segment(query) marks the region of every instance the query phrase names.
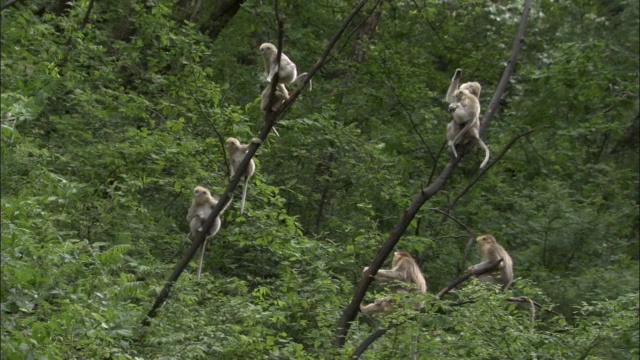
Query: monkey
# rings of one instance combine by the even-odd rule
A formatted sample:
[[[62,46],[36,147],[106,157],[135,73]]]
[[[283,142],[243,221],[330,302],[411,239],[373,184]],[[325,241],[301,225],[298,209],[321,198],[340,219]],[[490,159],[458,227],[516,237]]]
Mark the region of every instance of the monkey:
[[[490,153],[488,148],[479,135],[480,119],[480,107],[479,98],[481,90],[481,85],[477,82],[468,82],[463,84],[458,88],[459,80],[463,69],[456,69],[455,73],[446,95],[446,99],[449,103],[448,111],[452,113],[453,119],[447,126],[447,141],[453,152],[455,157],[459,157],[454,145],[459,143],[463,144],[472,139],[476,140],[481,148],[485,151],[485,157],[479,168],[483,168],[489,160]]]
[[[275,90],[273,104],[271,110],[274,111],[278,111],[284,102],[289,99],[289,93],[288,91],[283,83],[278,83]],[[261,95],[261,103],[260,107],[262,111],[266,111],[268,107],[269,101],[269,97],[271,90],[271,83],[268,83]]]
[[[499,264],[498,268],[491,273],[486,273],[478,276],[478,279],[484,283],[502,284],[502,291],[508,290],[513,281],[513,263],[511,257],[503,247],[497,243],[496,239],[491,235],[487,234],[476,237],[476,241],[478,245],[478,249],[482,259],[481,263],[469,267],[467,271],[471,272],[488,264],[496,261],[502,258],[502,262]]]
[[[189,223],[190,229],[189,237],[195,239],[198,233],[203,231],[203,226],[213,209],[217,205],[218,200],[210,194],[209,190],[201,186],[196,186],[193,191],[193,199],[186,218]],[[215,235],[220,230],[221,224],[220,216],[216,216],[213,224],[205,238],[200,250],[200,258],[197,273],[197,279],[200,280],[201,271],[207,240]],[[224,212],[231,202],[230,200],[225,207],[220,213],[221,214]]]
[[[307,74],[306,72],[299,75],[297,75],[297,69],[295,64],[283,53],[281,53],[280,63],[276,65],[277,55],[277,47],[270,43],[262,43],[259,48],[263,55],[266,78],[266,80],[270,84],[277,71],[279,75],[279,82],[286,84],[290,84],[304,78]],[[312,82],[309,80],[309,89],[312,90]]]
[[[395,285],[388,286],[392,292],[407,292],[407,288],[406,283],[410,283],[416,286],[410,291],[416,291],[422,293],[426,293],[427,289],[426,281],[414,259],[406,251],[396,251],[392,261],[392,269],[388,270],[381,269],[377,273],[375,277],[376,282],[384,283],[395,282]],[[376,299],[373,303],[366,305],[360,305],[360,311],[364,313],[372,313],[384,311],[393,304],[391,299]],[[413,306],[417,309],[421,309],[424,305],[420,303]],[[367,271],[368,267],[364,267],[363,273]]]
[[[230,178],[233,178],[236,172],[236,169],[243,159],[246,153],[248,152],[249,144],[241,144],[238,139],[231,137],[226,140],[226,145],[229,152],[230,172]],[[244,174],[245,180],[243,187],[240,213],[243,214],[245,205],[247,189],[249,180],[250,177],[254,175],[256,167],[254,160],[251,159]],[[260,139],[253,139],[252,143],[260,143]]]

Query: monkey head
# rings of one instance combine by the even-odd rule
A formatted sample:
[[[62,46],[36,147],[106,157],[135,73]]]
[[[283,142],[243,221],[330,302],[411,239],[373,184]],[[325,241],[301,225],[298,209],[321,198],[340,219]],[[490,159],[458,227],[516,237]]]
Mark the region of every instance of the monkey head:
[[[227,139],[226,140],[226,144],[227,148],[231,151],[233,151],[239,148],[240,147],[240,143],[238,139],[231,137]]]
[[[492,245],[497,243],[496,239],[491,235],[487,234],[476,237],[476,241],[479,246],[483,247]]]
[[[462,84],[459,88],[459,90],[465,90],[467,91],[474,96],[479,99],[479,98],[481,91],[481,85],[477,82],[469,82]]]
[[[203,200],[211,196],[209,190],[201,186],[196,186],[194,189],[194,201],[201,203]]]
[[[261,44],[259,48],[261,52],[267,55],[268,56],[273,53],[275,53],[278,51],[277,50],[276,46],[270,43],[266,42],[266,43]]]

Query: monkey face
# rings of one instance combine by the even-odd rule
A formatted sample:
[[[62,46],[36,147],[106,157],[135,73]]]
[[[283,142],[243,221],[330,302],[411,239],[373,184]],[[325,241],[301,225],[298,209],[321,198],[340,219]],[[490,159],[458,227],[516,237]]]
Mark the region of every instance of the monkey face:
[[[270,54],[271,53],[274,51],[275,47],[273,44],[269,43],[263,43],[259,48],[262,53]]]
[[[479,245],[494,244],[496,243],[496,241],[494,237],[490,235],[482,235],[478,237],[477,237],[476,241],[477,241]]]
[[[240,143],[236,138],[231,137],[226,140],[226,145],[228,149],[233,150],[237,149],[239,147]]]
[[[210,196],[210,194],[208,190],[207,189],[200,186],[198,186],[194,188],[194,198],[197,199]]]

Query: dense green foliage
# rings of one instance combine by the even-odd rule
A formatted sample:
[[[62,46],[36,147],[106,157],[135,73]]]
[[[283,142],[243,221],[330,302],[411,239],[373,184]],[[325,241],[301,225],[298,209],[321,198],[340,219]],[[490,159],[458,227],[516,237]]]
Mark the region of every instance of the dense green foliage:
[[[519,1],[378,1],[366,5],[314,80],[313,92],[305,91],[257,154],[257,172],[250,184],[246,214],[240,215],[238,198],[223,216],[223,228],[208,245],[202,279],[195,279],[196,260],[191,262],[150,327],[139,325],[176,263],[188,231],[185,217],[194,185],[204,185],[219,195],[229,182],[223,143],[231,135],[247,143],[261,126],[262,61],[257,46],[278,37],[271,1],[100,1],[20,0],[1,11],[2,218],[1,302],[3,359],[345,359],[373,330],[392,322],[404,322],[376,341],[363,356],[368,359],[408,359],[414,335],[419,334],[418,357],[424,359],[638,359],[639,238],[639,4],[633,0],[535,1],[522,52],[499,111],[483,136],[495,159],[514,137],[529,131],[459,201],[451,203],[478,171],[483,152],[474,148],[444,187],[424,208],[398,245],[416,257],[428,279],[427,312],[416,316],[410,308],[385,316],[360,316],[351,328],[345,348],[332,348],[331,341],[339,316],[375,252],[411,200],[448,162],[450,153],[444,146],[445,127],[450,118],[442,98],[455,68],[464,68],[463,80],[478,80],[483,86],[481,101],[484,111],[504,69],[523,6]],[[517,279],[509,295],[528,297],[543,305],[532,324],[530,304],[505,302],[505,294],[485,290],[472,280],[440,300],[432,296],[478,259],[463,260],[467,233],[452,217],[478,233],[493,233],[512,255]],[[350,10],[353,1],[284,1],[278,7],[286,19],[284,49],[302,71],[309,69]],[[450,203],[450,218],[429,209],[444,209]],[[385,290],[372,287],[367,302]]]

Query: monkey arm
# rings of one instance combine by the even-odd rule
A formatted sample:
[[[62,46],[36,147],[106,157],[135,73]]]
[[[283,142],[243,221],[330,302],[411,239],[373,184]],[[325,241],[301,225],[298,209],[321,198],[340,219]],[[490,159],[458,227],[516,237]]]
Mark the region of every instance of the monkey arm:
[[[472,126],[476,126],[477,121],[479,126],[479,120],[476,116],[472,121],[467,122],[460,132],[457,134],[453,141],[454,145],[458,143],[459,139],[463,138],[465,134],[469,131]]]
[[[360,311],[364,313],[371,313],[380,312],[386,310],[387,307],[391,305],[390,301],[386,299],[376,299],[373,303],[366,305],[364,305],[360,304]]]
[[[193,206],[191,206],[188,211],[187,217],[186,218],[187,222],[191,222],[192,219],[197,215],[196,212],[196,208]]]
[[[395,280],[405,280],[405,276],[400,272],[393,270],[386,270],[382,269],[377,272],[376,276],[376,280],[382,281]]]
[[[456,100],[453,94],[458,89],[460,77],[461,77],[462,69],[456,69],[456,70],[452,79],[449,87],[446,94],[445,101],[449,103],[453,103],[457,101]]]
[[[275,58],[270,68],[269,74],[267,76],[266,81],[270,83],[275,75],[275,73],[279,71],[279,64],[275,63]]]
[[[474,274],[474,275],[478,275],[482,274],[495,267],[497,268],[501,268],[504,266],[502,260],[503,259],[497,259],[501,261],[500,262],[499,264],[495,265],[496,260],[492,260],[484,261],[478,264],[473,265],[468,268],[468,272],[470,272]]]

